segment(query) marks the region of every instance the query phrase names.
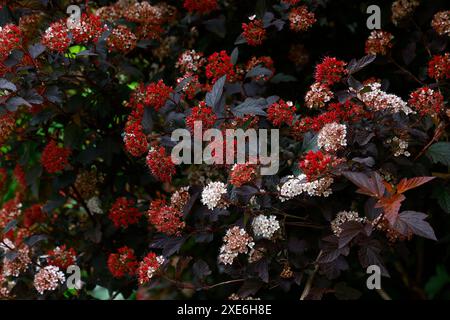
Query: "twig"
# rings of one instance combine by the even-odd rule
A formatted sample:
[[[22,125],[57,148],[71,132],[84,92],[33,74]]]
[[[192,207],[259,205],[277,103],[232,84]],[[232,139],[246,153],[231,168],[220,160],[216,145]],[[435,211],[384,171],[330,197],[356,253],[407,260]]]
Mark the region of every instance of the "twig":
[[[208,290],[213,289],[213,288],[228,284],[236,283],[245,281],[245,279],[235,279],[218,283],[213,285],[209,285],[196,288],[193,284],[186,282],[178,281],[170,278],[164,275],[161,275],[161,277],[170,282],[179,288],[185,289]]]
[[[398,63],[391,57],[389,59],[391,63],[392,63],[403,72],[408,75],[418,83],[422,86],[425,84],[420,80],[413,74],[408,70],[403,67]]]
[[[433,137],[425,147],[418,153],[414,159],[414,161],[415,161],[421,157],[435,141],[438,141],[441,136],[444,132],[446,126],[448,126],[445,123],[441,122],[436,129],[435,133]]]
[[[97,220],[95,218],[93,214],[90,210],[83,198],[75,186],[76,185],[73,185],[71,186],[77,198],[76,200],[80,202],[82,206],[88,214],[90,218],[93,222],[95,226],[97,224]]]
[[[240,282],[242,282],[246,280],[244,279],[233,279],[235,280],[231,280],[223,282],[208,286],[204,286],[198,289],[202,290],[209,290],[216,287],[224,285],[229,284]]]
[[[380,296],[383,300],[392,300],[392,299],[381,287],[380,289],[376,289],[376,291]]]
[[[313,271],[309,276],[306,283],[303,291],[300,297],[300,300],[305,300],[309,293],[316,274],[319,268],[318,260],[322,254],[322,250],[321,250],[318,255],[315,261],[315,266]]]

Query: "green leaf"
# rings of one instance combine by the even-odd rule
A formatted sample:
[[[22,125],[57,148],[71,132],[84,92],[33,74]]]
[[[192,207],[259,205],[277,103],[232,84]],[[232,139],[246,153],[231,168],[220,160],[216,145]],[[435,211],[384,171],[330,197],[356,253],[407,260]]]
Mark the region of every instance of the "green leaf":
[[[450,214],[450,190],[441,186],[437,186],[433,191],[433,193],[432,197],[437,200],[438,203],[442,209],[444,211],[449,214]]]
[[[447,166],[450,166],[450,142],[438,142],[434,144],[428,149],[428,150],[426,154],[431,160],[434,164],[439,162]]]
[[[425,291],[430,299],[433,299],[442,289],[446,284],[450,283],[450,276],[443,265],[437,265],[436,270],[436,274],[429,279],[425,286]]]
[[[88,293],[90,295],[96,299],[101,300],[108,300],[110,299],[110,295],[108,289],[98,285],[96,285],[96,286],[93,290]]]
[[[135,90],[139,85],[140,84],[136,81],[135,81],[133,82],[132,82],[126,85],[132,90]]]
[[[75,59],[78,53],[79,53],[86,50],[87,48],[85,46],[76,45],[72,46],[68,49],[69,52],[65,54],[66,59],[67,58],[70,58]]]

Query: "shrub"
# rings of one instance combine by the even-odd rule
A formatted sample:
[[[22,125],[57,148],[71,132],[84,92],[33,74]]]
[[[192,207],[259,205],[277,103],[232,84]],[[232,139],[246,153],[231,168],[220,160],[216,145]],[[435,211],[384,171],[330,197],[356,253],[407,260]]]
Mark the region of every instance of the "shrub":
[[[383,30],[367,30],[367,2],[329,1],[198,1],[116,1],[78,1],[83,14],[76,25],[67,24],[66,8],[70,1],[0,2],[0,144],[1,233],[0,298],[99,299],[98,289],[109,288],[111,297],[146,299],[186,298],[341,299],[376,296],[366,286],[366,267],[378,265],[383,276],[383,296],[424,298],[449,297],[447,266],[450,204],[449,182],[450,145],[448,141],[450,53],[446,52],[450,26],[449,12],[443,9],[445,1],[381,1]],[[197,120],[207,129],[278,129],[280,133],[280,166],[276,175],[260,175],[261,163],[219,164],[176,164],[170,155],[174,144],[170,138],[173,130],[184,127],[195,133]],[[81,269],[82,288],[67,288],[67,266],[75,264]]]

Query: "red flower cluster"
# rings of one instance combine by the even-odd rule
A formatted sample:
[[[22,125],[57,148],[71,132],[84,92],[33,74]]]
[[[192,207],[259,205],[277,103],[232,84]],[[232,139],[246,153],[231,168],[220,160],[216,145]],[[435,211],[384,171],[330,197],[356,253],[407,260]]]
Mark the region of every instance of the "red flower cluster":
[[[21,32],[18,26],[12,24],[8,24],[0,28],[0,60],[4,60],[8,57],[12,50],[19,48],[21,44]]]
[[[206,14],[214,10],[218,9],[218,7],[217,0],[184,0],[183,7],[189,12],[196,12],[202,14]]]
[[[308,8],[304,5],[299,7],[298,7],[291,10],[288,17],[290,22],[290,28],[294,31],[298,32],[301,31],[305,31],[311,27],[316,21],[316,20],[315,16],[313,12],[308,11]]]
[[[231,61],[231,58],[223,49],[222,51],[214,53],[208,57],[208,62],[206,66],[206,77],[214,82],[218,79],[224,75],[227,75],[228,80],[232,79],[235,75],[234,67]]]
[[[37,12],[33,13],[22,16],[19,19],[19,27],[25,41],[32,38],[36,35],[39,30],[39,24],[40,24],[43,17],[44,16]]]
[[[157,111],[164,106],[167,100],[169,99],[170,95],[173,91],[171,87],[164,84],[163,80],[160,80],[156,83],[150,83],[146,88],[146,96],[144,101],[146,105],[153,107]]]
[[[324,154],[320,151],[315,152],[310,150],[306,155],[304,159],[299,162],[299,167],[307,177],[308,181],[312,181],[316,180],[327,173],[331,166],[336,164],[332,156]]]
[[[77,257],[76,251],[72,248],[67,248],[65,244],[61,246],[54,248],[56,249],[51,250],[47,253],[48,257],[47,256],[47,261],[49,265],[53,265],[58,267],[62,270],[64,271],[71,265],[77,264],[76,263],[76,255]]]
[[[109,217],[117,228],[121,227],[126,228],[130,225],[138,223],[141,216],[141,214],[135,206],[135,201],[131,199],[127,199],[126,197],[119,197],[113,204],[109,212]]]
[[[433,90],[428,87],[423,87],[418,89],[410,94],[410,98],[408,102],[410,106],[422,116],[436,114],[440,112],[443,108],[444,104],[444,98],[442,94],[438,91]]]
[[[291,127],[296,109],[292,102],[290,101],[285,102],[284,100],[280,100],[274,103],[268,108],[267,113],[267,119],[272,122],[273,125],[279,127],[284,123]]]
[[[193,99],[197,94],[203,90],[203,86],[200,82],[199,80],[199,76],[189,72],[180,77],[176,80],[178,85],[182,83],[184,84],[181,89],[186,95],[188,99]]]
[[[90,14],[83,14],[80,21],[75,27],[71,29],[71,31],[73,38],[76,43],[86,43],[91,42],[96,43],[102,34],[106,30],[106,26],[101,22],[100,17]]]
[[[2,229],[11,221],[18,218],[19,217],[21,213],[21,209],[22,205],[19,198],[16,195],[16,197],[9,200],[4,203],[3,206],[0,211],[0,228]]]
[[[315,131],[319,131],[326,124],[334,122],[340,122],[344,121],[349,122],[355,122],[359,121],[364,118],[370,119],[371,114],[365,111],[363,107],[360,105],[350,101],[346,101],[344,104],[338,103],[332,103],[327,106],[327,111],[315,117],[305,117],[295,123],[292,129],[293,131],[293,135],[300,137],[302,133],[312,130]]]
[[[49,173],[55,173],[63,170],[68,163],[69,163],[68,159],[71,153],[71,151],[69,148],[59,147],[56,142],[52,139],[45,147],[42,153],[41,158],[41,162],[45,170]]]
[[[232,168],[230,175],[230,183],[236,187],[240,187],[245,184],[252,182],[256,177],[256,165],[254,164],[247,163],[245,164],[235,164]]]
[[[266,37],[266,31],[264,28],[262,20],[258,19],[254,19],[248,23],[243,23],[242,26],[243,32],[243,36],[249,45],[253,46],[257,46],[262,44]]]
[[[147,138],[143,131],[142,124],[141,126],[140,121],[135,121],[133,120],[128,122],[125,128],[124,141],[126,150],[132,155],[136,157],[142,156],[146,152],[148,147],[148,143]]]
[[[182,220],[182,213],[174,207],[167,205],[164,200],[155,200],[151,202],[150,207],[148,211],[149,222],[154,226],[157,231],[165,234],[169,236],[175,235],[179,235],[185,224]]]
[[[138,281],[141,285],[149,282],[154,275],[161,266],[165,259],[161,256],[156,256],[156,254],[152,252],[151,252],[147,254],[147,255],[140,263],[138,269],[137,268]]]
[[[365,44],[365,50],[366,54],[377,55],[377,54],[382,55],[386,55],[389,50],[393,47],[392,39],[394,38],[392,34],[388,32],[379,30],[372,31]]]
[[[42,210],[42,206],[39,204],[35,204],[25,210],[24,212],[23,219],[23,223],[24,227],[29,228],[35,224],[44,222],[46,220],[46,216],[44,212]]]
[[[112,275],[116,278],[122,278],[125,276],[133,276],[136,272],[137,266],[138,268],[138,263],[135,255],[134,250],[126,246],[123,246],[117,250],[117,253],[111,253],[108,258],[107,262],[108,268]]]
[[[150,149],[146,158],[146,162],[152,174],[162,182],[170,182],[173,176],[176,172],[175,166],[169,154],[167,157],[164,147],[161,146]]]
[[[322,62],[316,66],[315,74],[315,78],[316,82],[319,82],[330,86],[337,82],[341,81],[343,77],[347,74],[347,70],[345,69],[346,63],[333,57],[325,57]]]
[[[0,116],[0,145],[4,143],[14,131],[15,127],[16,120],[15,119],[15,114],[11,112],[7,112],[1,115]]]
[[[66,51],[69,46],[70,46],[71,40],[69,36],[69,31],[66,24],[66,20],[62,20],[57,22],[52,23],[49,27],[45,32],[42,39],[42,44],[46,46],[49,50],[58,52],[62,53]]]
[[[214,113],[211,107],[208,107],[204,101],[201,101],[199,105],[193,108],[191,114],[186,117],[186,125],[192,133],[194,132],[195,122],[202,122],[202,132],[213,127],[217,119],[217,117]]]
[[[124,10],[123,15],[127,20],[137,23],[148,23],[152,22],[156,24],[162,24],[164,20],[161,9],[155,6],[153,6],[148,2],[145,1],[141,2],[137,2],[133,3]]]
[[[107,39],[106,43],[108,48],[110,52],[115,51],[126,54],[131,51],[136,47],[137,43],[137,38],[135,34],[127,27],[123,25],[119,25],[111,31],[111,33]]]
[[[149,39],[160,40],[161,36],[164,32],[164,30],[161,25],[150,23],[146,23],[141,25],[136,29],[136,35],[137,35],[139,39]]]
[[[143,106],[145,102],[146,94],[146,88],[144,84],[140,83],[131,94],[130,97],[129,102],[126,103],[125,106],[138,109],[136,112],[140,115],[139,116],[143,115]]]
[[[443,55],[436,55],[429,61],[428,68],[428,73],[429,77],[434,79],[437,80],[450,79],[450,53],[446,53]]]

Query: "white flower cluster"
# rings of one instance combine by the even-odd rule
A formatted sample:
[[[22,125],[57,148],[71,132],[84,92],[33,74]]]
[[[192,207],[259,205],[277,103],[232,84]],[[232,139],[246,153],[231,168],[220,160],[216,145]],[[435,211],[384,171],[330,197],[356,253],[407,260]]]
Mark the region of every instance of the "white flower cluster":
[[[176,208],[181,211],[182,211],[185,205],[186,205],[190,198],[189,191],[189,186],[184,186],[186,187],[182,187],[173,193],[170,199],[170,203],[172,207]]]
[[[317,142],[318,146],[328,152],[336,151],[343,147],[347,145],[346,137],[347,133],[346,125],[340,124],[333,122],[334,123],[329,123],[325,125],[319,132]]]
[[[211,210],[217,207],[223,208],[227,206],[221,201],[223,196],[227,193],[226,184],[225,184],[221,182],[210,182],[203,190],[201,196],[201,202],[205,205]]]
[[[332,192],[330,187],[334,180],[330,177],[325,177],[309,182],[308,183],[306,175],[302,174],[296,176],[288,176],[286,182],[284,182],[282,186],[278,188],[280,193],[279,199],[283,202],[287,200],[291,199],[301,194],[306,192],[310,196],[319,196],[328,197]]]
[[[398,0],[393,2],[391,7],[392,13],[392,22],[396,25],[400,23],[404,18],[412,14],[413,12],[420,3],[418,0]]]
[[[158,264],[158,268],[150,267],[147,269],[147,275],[148,279],[151,279],[154,275],[155,273],[159,268],[165,261],[165,260],[164,256],[161,255],[156,257],[156,260]]]
[[[253,232],[255,236],[268,239],[271,239],[276,232],[280,229],[280,224],[279,222],[274,215],[266,216],[261,214],[259,215],[253,219],[252,224]]]
[[[4,238],[1,245],[0,243],[0,249],[6,254],[3,258],[3,263],[2,274],[7,277],[12,276],[17,277],[23,272],[27,270],[31,262],[30,255],[30,249],[27,245],[23,244],[17,248],[8,238]],[[13,259],[7,259],[6,253],[10,252],[13,251],[17,253],[16,257]]]
[[[34,286],[39,293],[42,294],[46,291],[53,291],[57,289],[59,283],[64,283],[66,279],[64,273],[60,271],[58,267],[51,265],[45,267],[40,269],[36,274],[34,278]]]
[[[408,107],[407,103],[397,96],[393,94],[389,94],[382,90],[381,89],[381,84],[377,82],[374,82],[367,85],[371,89],[368,91],[360,91],[357,95],[359,99],[365,103],[367,107],[374,111],[387,111],[392,113],[396,113],[403,112],[408,115],[409,114],[413,114],[415,113],[412,109]]]
[[[246,254],[251,253],[254,246],[254,242],[252,237],[243,229],[238,227],[239,226],[235,226],[227,230],[226,234],[223,240],[224,242],[223,246],[220,249],[220,253],[218,258],[219,262],[226,265],[227,264],[231,265],[236,257],[241,253]]]
[[[441,35],[450,35],[450,10],[448,11],[442,11],[435,14],[432,21],[432,26],[437,33]]]
[[[305,103],[307,107],[311,109],[315,107],[320,108],[324,107],[326,103],[330,101],[333,97],[333,94],[331,90],[326,86],[318,82],[311,85],[310,90],[306,93],[305,98]]]
[[[394,138],[386,140],[387,143],[392,145],[392,146],[394,150],[394,156],[397,157],[403,155],[407,157],[411,156],[410,155],[410,153],[407,149],[409,145],[407,141],[404,140],[397,137],[394,137]]]
[[[333,232],[336,236],[340,236],[340,235],[342,231],[341,225],[349,221],[354,221],[363,223],[367,221],[366,218],[360,218],[358,212],[354,211],[342,211],[337,214],[337,215],[335,219],[331,221],[331,228]]]
[[[88,208],[92,213],[99,214],[103,214],[103,210],[101,206],[101,201],[98,196],[94,196],[89,199],[86,204]]]
[[[0,299],[5,299],[9,297],[10,293],[11,290],[14,285],[15,284],[10,281],[8,281],[7,277],[0,273]]]
[[[201,65],[203,57],[194,50],[187,50],[181,54],[175,66],[185,72],[194,72],[198,71],[198,67]]]
[[[261,300],[260,298],[256,297],[248,296],[244,298],[243,298],[237,294],[235,293],[231,294],[228,298],[228,300],[250,300],[248,301],[255,300]]]

